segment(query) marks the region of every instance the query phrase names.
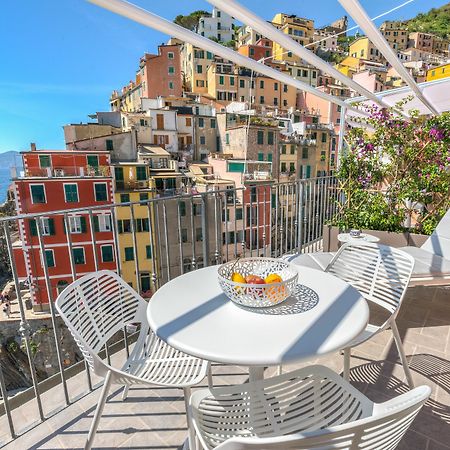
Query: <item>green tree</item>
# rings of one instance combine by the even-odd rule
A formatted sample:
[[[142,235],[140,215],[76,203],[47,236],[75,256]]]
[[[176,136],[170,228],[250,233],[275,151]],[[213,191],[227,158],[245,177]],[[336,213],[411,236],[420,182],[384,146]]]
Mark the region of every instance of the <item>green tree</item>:
[[[207,17],[211,14],[203,10],[198,10],[193,12],[188,15],[177,15],[173,22],[189,30],[193,31],[197,28],[199,21],[201,17]]]

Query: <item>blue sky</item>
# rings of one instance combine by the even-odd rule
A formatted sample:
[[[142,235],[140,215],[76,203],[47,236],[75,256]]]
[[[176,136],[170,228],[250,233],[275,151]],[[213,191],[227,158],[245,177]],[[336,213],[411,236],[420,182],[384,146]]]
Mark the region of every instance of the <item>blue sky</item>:
[[[62,125],[69,123],[86,122],[89,114],[109,109],[109,96],[112,90],[121,87],[134,77],[139,57],[145,52],[154,52],[158,44],[167,41],[166,36],[113,14],[83,0],[24,0],[3,2],[0,20],[0,152],[27,149],[30,142],[36,142],[39,148],[53,149],[64,148]],[[317,27],[326,24],[342,16],[344,12],[336,0],[301,1],[285,0],[240,0],[267,19],[281,11],[315,19]],[[201,0],[134,0],[137,4],[171,20],[178,14],[184,14],[197,9],[211,9],[211,4]],[[416,13],[446,4],[443,0],[416,0],[390,16],[390,20],[413,17]],[[404,0],[362,1],[371,18],[404,2]]]

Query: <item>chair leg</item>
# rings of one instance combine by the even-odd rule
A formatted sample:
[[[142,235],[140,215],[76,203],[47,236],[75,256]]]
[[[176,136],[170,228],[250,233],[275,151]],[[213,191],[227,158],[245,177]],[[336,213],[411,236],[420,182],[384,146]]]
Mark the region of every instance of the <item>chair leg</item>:
[[[409,387],[412,389],[414,388],[414,384],[413,380],[408,363],[401,339],[395,320],[391,320],[391,328],[397,348],[404,370]]]
[[[99,423],[109,391],[111,384],[112,379],[111,378],[111,371],[109,371],[106,376],[99,400],[89,432],[85,447],[85,450],[91,450],[93,443],[98,427]]]
[[[127,399],[128,395],[129,387],[130,387],[127,383],[125,386],[124,384],[124,389],[122,393],[122,401],[125,401]]]
[[[344,349],[344,363],[343,378],[347,381],[349,381],[350,369],[350,368],[351,348],[348,348]]]
[[[278,367],[278,371],[277,373],[278,375],[282,375],[283,371],[283,369],[281,363]]]
[[[192,422],[192,411],[190,405],[191,388],[189,387],[185,387],[184,389],[183,387],[186,412],[187,425],[188,429],[188,435],[189,449],[193,450],[196,448],[195,445],[195,431]]]
[[[208,364],[207,375],[208,386],[211,390],[214,387],[212,371],[212,364],[210,363]]]

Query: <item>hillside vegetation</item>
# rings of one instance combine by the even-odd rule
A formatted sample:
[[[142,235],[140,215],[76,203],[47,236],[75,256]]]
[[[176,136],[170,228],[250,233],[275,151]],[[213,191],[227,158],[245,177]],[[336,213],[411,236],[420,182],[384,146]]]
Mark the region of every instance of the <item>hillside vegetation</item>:
[[[439,8],[434,8],[426,13],[419,13],[416,17],[406,21],[407,27],[410,32],[416,31],[435,34],[444,38],[450,38],[450,3],[448,3]]]

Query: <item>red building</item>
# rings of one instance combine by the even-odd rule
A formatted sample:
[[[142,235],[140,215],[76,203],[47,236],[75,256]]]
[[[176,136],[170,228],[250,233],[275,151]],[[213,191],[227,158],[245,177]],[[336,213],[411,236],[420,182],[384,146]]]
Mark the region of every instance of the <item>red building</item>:
[[[253,45],[243,45],[238,48],[238,52],[245,56],[246,56],[257,61],[262,60],[267,62],[271,62],[272,52],[272,41],[265,38],[261,38]]]
[[[147,98],[156,98],[159,96],[166,97],[171,96],[182,97],[182,77],[181,70],[180,49],[180,45],[160,45],[158,48],[158,54],[145,54],[140,61],[140,68],[142,88],[142,97]]]
[[[104,269],[116,270],[115,246],[113,236],[113,223],[109,206],[114,202],[109,151],[69,151],[65,150],[37,151],[33,145],[32,150],[22,153],[24,171],[13,176],[17,214],[36,214],[49,212],[49,215],[40,216],[40,223],[53,298],[72,280],[72,268],[68,242],[72,243],[72,258],[76,276],[81,276],[92,271]],[[49,301],[39,246],[37,218],[18,220],[20,240],[14,242],[14,252],[19,278],[29,284],[34,310],[47,310]],[[85,208],[105,205],[105,209],[100,208],[93,211],[93,231],[91,228],[89,215]],[[67,215],[69,234],[64,219],[64,214],[50,214],[50,212],[70,210]]]

